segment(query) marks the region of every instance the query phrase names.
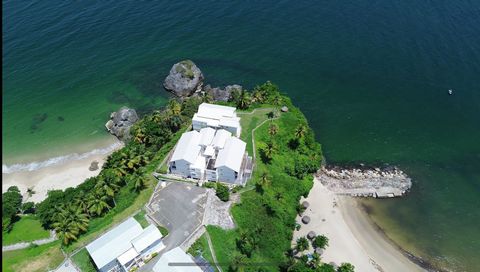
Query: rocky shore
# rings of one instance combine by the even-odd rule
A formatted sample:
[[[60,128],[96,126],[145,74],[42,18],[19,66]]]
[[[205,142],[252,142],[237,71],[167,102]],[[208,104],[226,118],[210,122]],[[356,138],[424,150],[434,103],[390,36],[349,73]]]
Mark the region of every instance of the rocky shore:
[[[402,171],[395,167],[379,168],[342,168],[334,166],[323,166],[316,175],[318,180],[331,191],[340,195],[348,195],[358,197],[368,197],[381,198],[398,197],[402,196],[408,192],[412,185],[411,179]]]

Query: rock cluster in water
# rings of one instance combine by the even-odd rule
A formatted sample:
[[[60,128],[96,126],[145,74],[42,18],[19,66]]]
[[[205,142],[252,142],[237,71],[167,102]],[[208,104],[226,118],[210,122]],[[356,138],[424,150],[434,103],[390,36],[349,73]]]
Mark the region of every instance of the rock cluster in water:
[[[174,64],[164,82],[164,88],[172,92],[176,95],[180,97],[184,97],[192,95],[195,92],[200,90],[203,84],[203,75],[200,69],[190,60],[185,60],[178,63]]]
[[[166,90],[170,91],[178,97],[183,98],[194,96],[208,95],[215,101],[228,101],[230,98],[232,93],[237,90],[240,91],[244,88],[239,85],[228,85],[223,88],[217,87],[213,87],[210,85],[203,86],[204,80],[203,74],[199,68],[190,60],[183,60],[173,65],[163,84]]]
[[[326,187],[335,193],[354,196],[373,197],[394,197],[401,196],[408,192],[412,185],[411,179],[402,171],[394,167],[391,167],[383,169],[378,168],[368,169],[360,169],[356,168],[350,169],[345,169],[337,167],[322,167],[322,168],[317,175],[317,179],[321,181]]]
[[[106,129],[112,134],[116,136],[119,140],[125,141],[129,139],[130,135],[129,131],[132,125],[139,120],[138,116],[135,110],[126,107],[122,107],[121,109],[116,112],[111,113],[109,121],[105,125]]]

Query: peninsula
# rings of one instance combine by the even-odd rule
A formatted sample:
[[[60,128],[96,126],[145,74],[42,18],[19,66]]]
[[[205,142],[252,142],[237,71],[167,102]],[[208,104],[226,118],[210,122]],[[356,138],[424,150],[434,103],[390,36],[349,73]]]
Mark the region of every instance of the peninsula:
[[[81,271],[111,271],[165,271],[168,262],[193,262],[194,268],[180,271],[200,271],[198,266],[218,271],[409,271],[421,270],[379,235],[374,236],[376,251],[363,242],[366,234],[377,231],[366,224],[353,223],[350,211],[353,206],[342,201],[338,195],[371,196],[380,197],[401,196],[410,189],[411,180],[397,169],[363,170],[322,167],[322,150],[304,115],[276,85],[268,81],[248,91],[238,84],[221,87],[204,86],[204,75],[192,61],[186,60],[175,64],[164,82],[165,88],[174,94],[164,109],[156,110],[139,118],[133,109],[123,108],[112,114],[106,125],[107,130],[124,143],[123,147],[100,159],[102,163],[97,175],[90,177],[76,187],[51,189],[40,203],[24,204],[18,188],[13,187],[3,194],[12,202],[1,204],[8,212],[2,219],[4,234],[17,237],[16,243],[27,241],[18,227],[27,217],[37,221],[39,230],[51,230],[58,240],[32,247],[11,246],[2,254],[7,261],[1,265],[7,271],[61,269],[70,265]],[[60,249],[67,255],[65,261]]]

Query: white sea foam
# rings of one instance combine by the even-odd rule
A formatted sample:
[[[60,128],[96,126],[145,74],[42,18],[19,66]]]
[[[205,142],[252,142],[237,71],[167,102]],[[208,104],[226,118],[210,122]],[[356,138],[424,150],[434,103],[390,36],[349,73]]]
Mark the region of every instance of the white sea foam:
[[[85,159],[97,155],[102,155],[107,154],[123,146],[122,142],[116,142],[104,148],[96,149],[80,154],[76,153],[50,158],[46,160],[42,161],[37,161],[29,163],[21,164],[16,164],[8,165],[2,164],[2,174],[8,174],[18,172],[22,172],[33,171],[50,166],[63,164],[70,161]]]

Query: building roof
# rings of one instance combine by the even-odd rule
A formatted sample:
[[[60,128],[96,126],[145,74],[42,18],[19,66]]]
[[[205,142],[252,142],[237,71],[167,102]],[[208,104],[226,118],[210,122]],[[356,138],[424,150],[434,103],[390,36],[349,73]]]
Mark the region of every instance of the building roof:
[[[134,249],[136,248],[131,247],[131,248],[118,257],[117,258],[118,261],[123,265],[124,265],[133,259],[140,254]]]
[[[152,224],[145,228],[141,234],[132,240],[131,239],[131,243],[137,252],[141,252],[142,251],[152,244],[163,237],[159,230],[155,225]]]
[[[203,272],[194,262],[192,258],[183,251],[180,247],[177,247],[163,254],[153,268],[153,272]],[[175,265],[176,262],[180,265]],[[186,265],[190,263],[192,265]]]
[[[215,154],[215,150],[212,145],[208,145],[208,147],[207,145],[204,151],[204,156],[208,156],[213,157]]]
[[[170,161],[184,160],[190,163],[194,163],[195,162],[200,151],[200,147],[199,145],[201,138],[199,132],[195,131],[188,131],[190,132],[183,133],[177,144],[177,145]]]
[[[199,106],[197,114],[202,117],[220,119],[220,117],[236,117],[236,108],[234,107],[225,106],[213,104],[205,103],[203,103],[199,105]]]
[[[194,165],[193,163],[190,167],[194,169],[199,169],[204,170],[206,165],[206,158],[203,156],[199,155],[196,159]]]
[[[127,251],[132,247],[131,240],[141,234],[143,230],[140,224],[134,218],[130,218],[100,237],[85,247],[87,250],[98,268],[101,268],[115,259]]]
[[[224,148],[225,143],[227,139],[231,137],[231,132],[229,132],[223,129],[218,129],[220,130],[217,130],[214,138],[212,142],[212,144],[214,147],[215,148],[220,149]]]
[[[200,130],[200,134],[201,138],[200,141],[200,145],[206,146],[211,144],[212,141],[215,135],[215,129],[214,129],[210,127],[206,127],[201,129]]]
[[[229,137],[226,141],[224,148],[220,150],[218,156],[216,160],[215,167],[216,168],[223,166],[227,167],[237,172],[240,172],[241,164],[242,166],[243,157],[245,153],[246,143],[239,139],[235,137]]]
[[[225,127],[232,127],[236,128],[240,127],[240,118],[236,117],[234,118],[224,118],[220,119],[219,125]]]

